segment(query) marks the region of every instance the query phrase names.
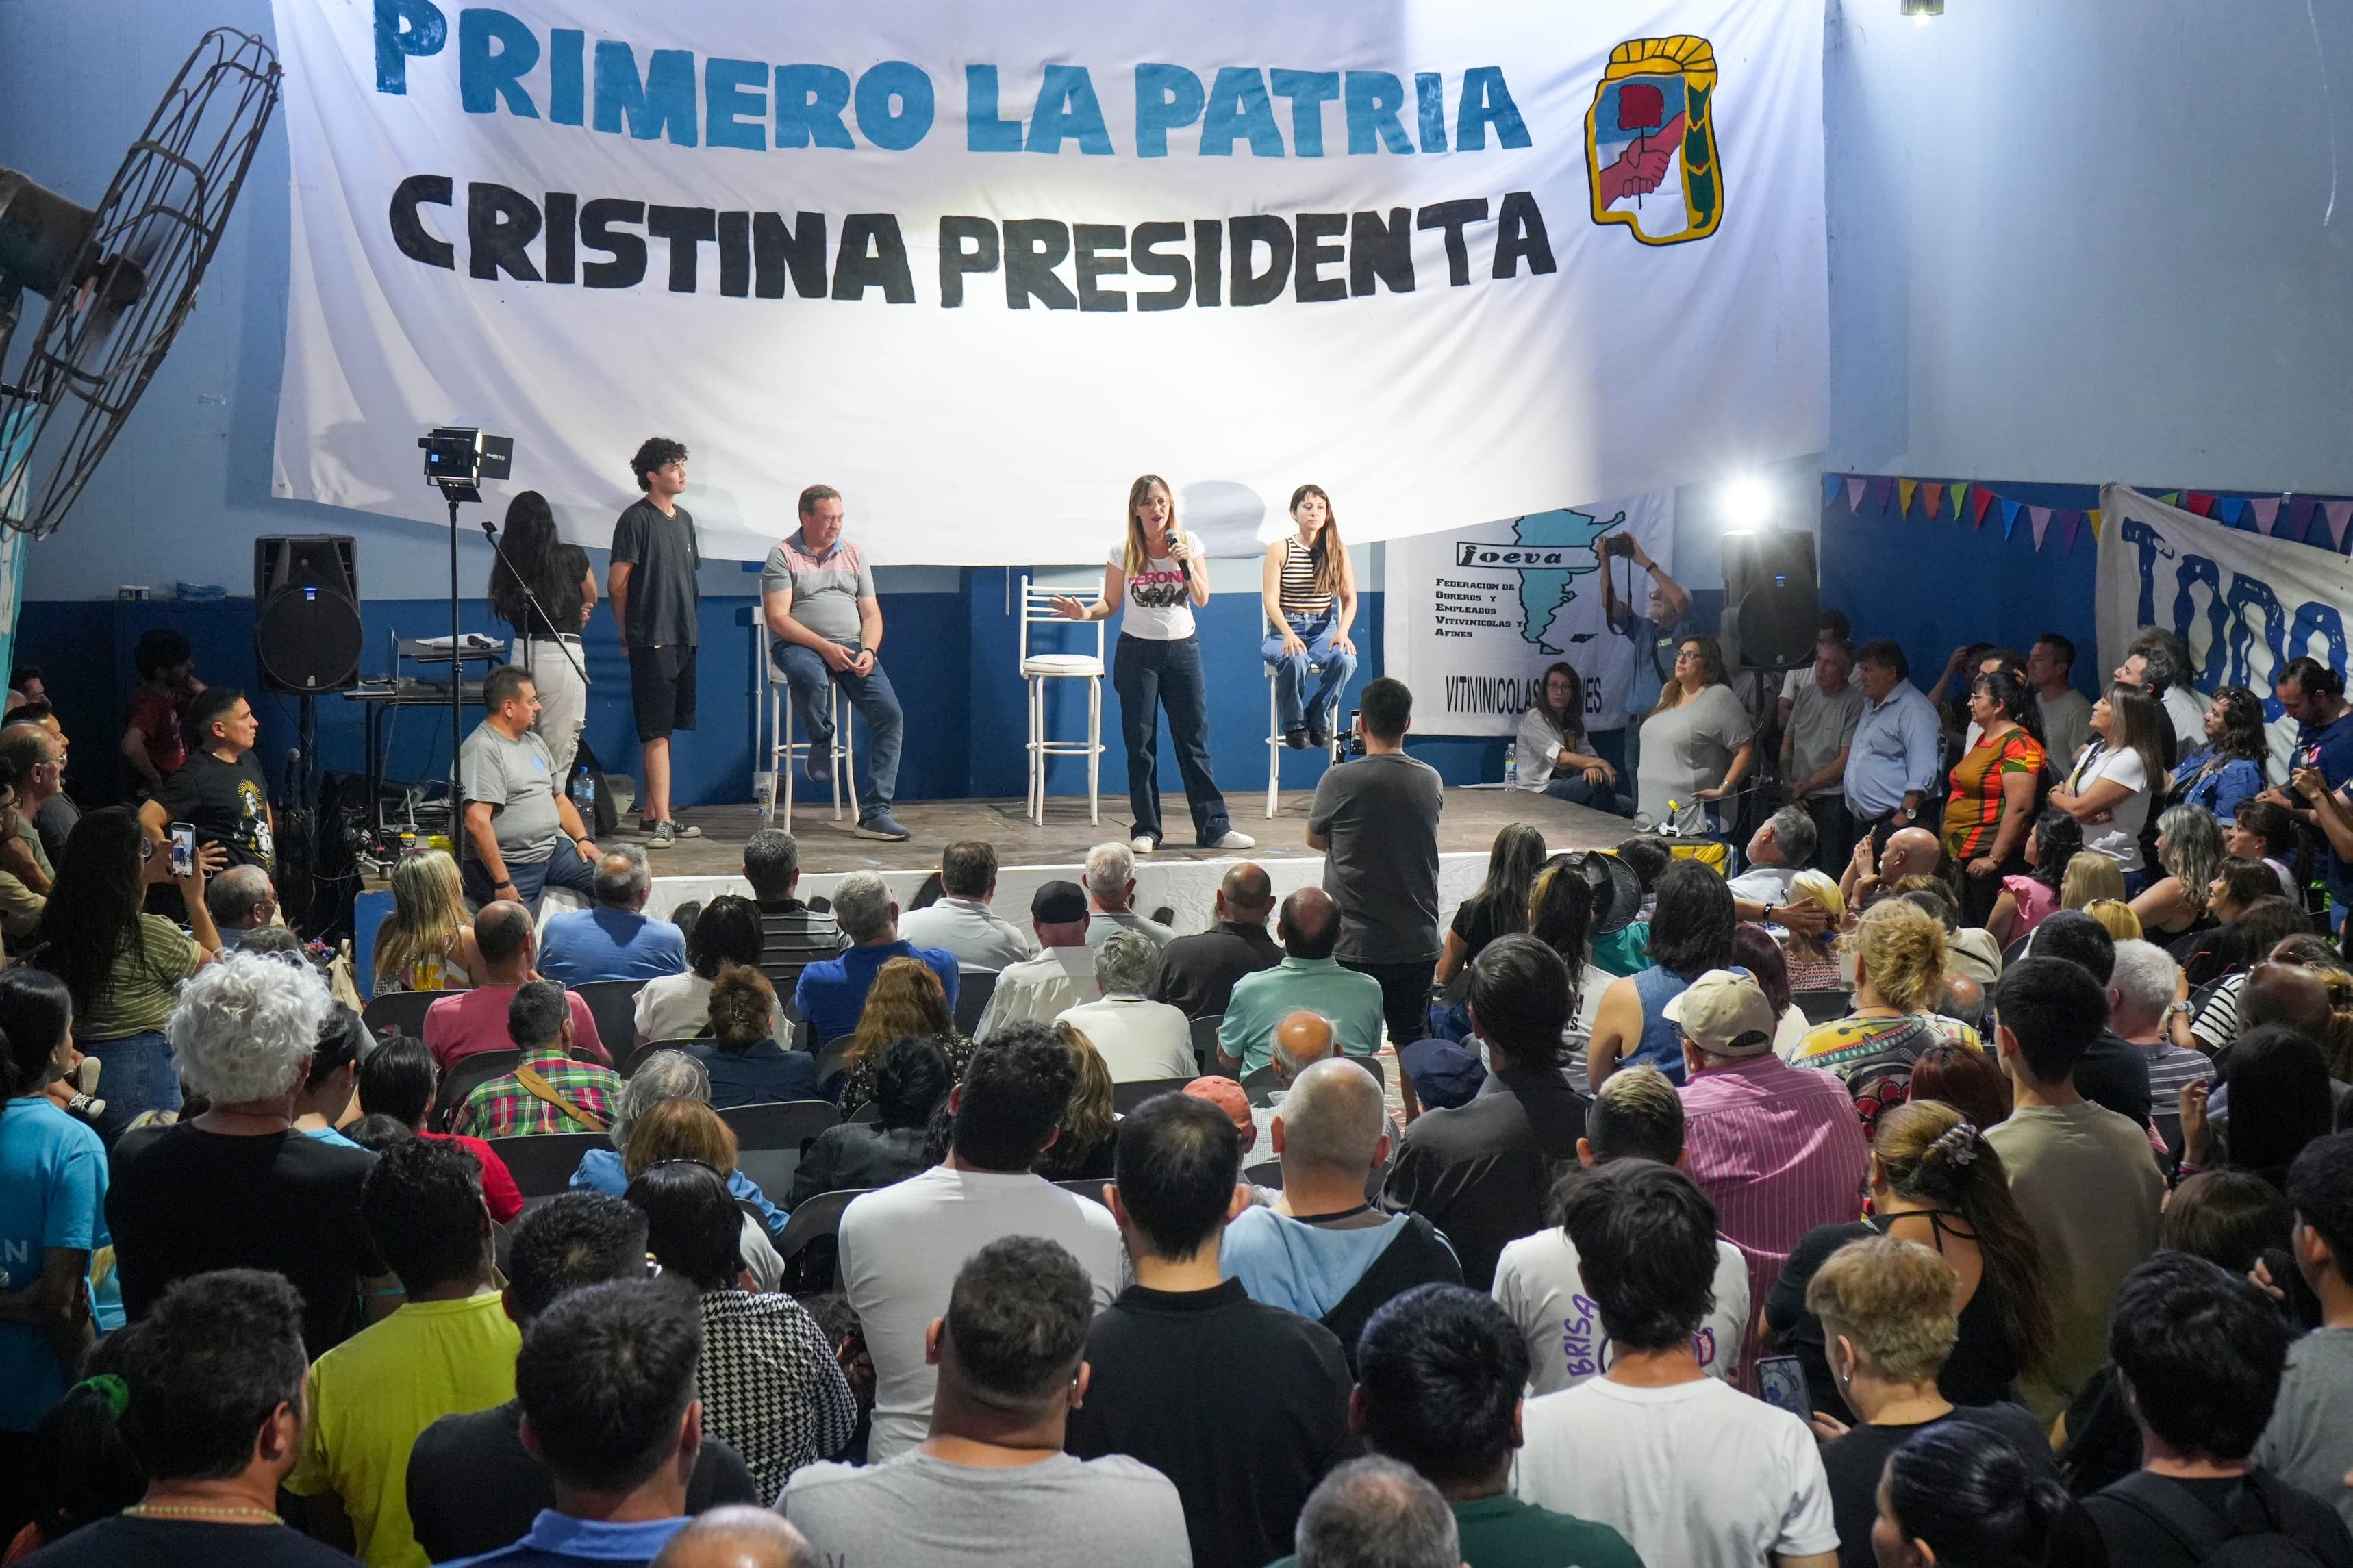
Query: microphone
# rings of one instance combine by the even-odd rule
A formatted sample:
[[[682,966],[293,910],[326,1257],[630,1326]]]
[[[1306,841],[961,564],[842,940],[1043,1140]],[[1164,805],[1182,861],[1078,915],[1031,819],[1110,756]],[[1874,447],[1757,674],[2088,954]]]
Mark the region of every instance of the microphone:
[[[1180,542],[1180,535],[1177,530],[1172,526],[1166,532],[1164,537],[1166,544],[1172,555]]]

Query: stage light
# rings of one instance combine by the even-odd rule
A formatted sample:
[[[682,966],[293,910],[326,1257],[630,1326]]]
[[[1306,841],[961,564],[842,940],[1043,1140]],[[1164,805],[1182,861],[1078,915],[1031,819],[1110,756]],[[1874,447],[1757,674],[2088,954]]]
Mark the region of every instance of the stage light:
[[[1932,18],[1945,14],[1945,0],[1901,0],[1900,14],[1914,19],[1917,25],[1925,26]]]
[[[1752,532],[1770,520],[1774,509],[1772,492],[1762,479],[1754,476],[1745,476],[1729,482],[1724,489],[1721,504],[1728,532]]]

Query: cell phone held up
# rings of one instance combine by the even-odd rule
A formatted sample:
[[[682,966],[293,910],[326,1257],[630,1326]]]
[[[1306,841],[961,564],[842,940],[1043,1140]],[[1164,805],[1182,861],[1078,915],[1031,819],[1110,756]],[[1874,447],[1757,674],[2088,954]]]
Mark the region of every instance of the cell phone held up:
[[[196,831],[192,823],[174,822],[170,825],[168,832],[168,849],[172,874],[176,879],[191,877],[195,869]]]

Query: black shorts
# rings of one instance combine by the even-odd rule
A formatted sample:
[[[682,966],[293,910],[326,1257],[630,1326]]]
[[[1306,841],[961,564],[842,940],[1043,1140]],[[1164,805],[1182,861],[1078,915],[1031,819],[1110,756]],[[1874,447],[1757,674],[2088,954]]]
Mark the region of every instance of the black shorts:
[[[696,724],[696,647],[689,645],[667,645],[654,647],[632,647],[627,649],[632,685],[632,703],[638,735],[641,742],[666,738],[675,730],[692,731]]]

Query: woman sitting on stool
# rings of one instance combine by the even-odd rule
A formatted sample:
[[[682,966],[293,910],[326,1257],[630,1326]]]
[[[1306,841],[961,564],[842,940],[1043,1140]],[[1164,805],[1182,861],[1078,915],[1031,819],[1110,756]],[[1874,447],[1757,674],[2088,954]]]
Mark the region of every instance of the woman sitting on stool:
[[[1262,659],[1275,667],[1276,698],[1285,743],[1292,749],[1327,747],[1336,728],[1336,701],[1356,667],[1356,649],[1348,634],[1356,611],[1356,593],[1351,564],[1327,495],[1319,485],[1305,484],[1294,490],[1290,508],[1296,532],[1270,545],[1264,560],[1262,600],[1270,630],[1262,644]],[[1321,678],[1311,698],[1302,699],[1310,671]]]
[[[1517,732],[1519,788],[1630,818],[1635,807],[1633,800],[1620,791],[1620,773],[1608,761],[1590,752],[1584,722],[1586,694],[1582,679],[1571,665],[1562,660],[1546,668],[1540,695],[1523,714]]]

